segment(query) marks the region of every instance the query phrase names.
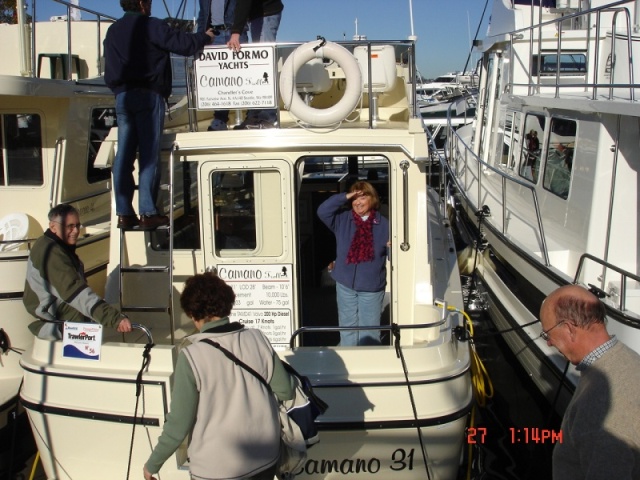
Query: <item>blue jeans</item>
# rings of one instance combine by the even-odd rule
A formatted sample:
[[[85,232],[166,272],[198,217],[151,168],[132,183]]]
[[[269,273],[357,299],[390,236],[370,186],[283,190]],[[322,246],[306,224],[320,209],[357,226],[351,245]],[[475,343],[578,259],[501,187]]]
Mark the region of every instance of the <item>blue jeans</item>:
[[[371,326],[379,326],[384,298],[385,292],[359,292],[351,289],[339,283],[336,283],[336,288],[339,322],[340,327]],[[380,344],[380,336],[379,331],[361,330],[352,330],[350,331],[340,331],[340,346],[371,345],[376,345]]]
[[[249,26],[251,33],[252,44],[253,43],[275,42],[277,33],[281,19],[282,13],[280,13],[273,15],[254,19],[250,21]]]
[[[221,31],[219,35],[215,36],[213,40],[210,45],[226,45],[230,39],[231,35],[230,29],[225,31]],[[216,110],[213,117],[212,122],[217,118],[227,124],[229,117],[229,110]],[[240,34],[240,44],[248,43],[248,36],[246,31]]]
[[[249,22],[249,27],[251,34],[252,43],[271,42],[275,42],[277,33],[282,15],[281,12],[274,15],[254,19]],[[277,109],[266,109],[262,110],[248,110],[246,115],[248,119],[257,117],[260,119],[275,123],[278,111]]]
[[[139,215],[152,215],[157,214],[156,204],[158,193],[160,177],[160,141],[164,124],[165,102],[161,95],[146,89],[133,89],[116,95],[116,108],[118,131],[118,149],[112,170],[115,194],[117,215],[135,215],[132,203],[135,189],[135,184],[133,175],[136,150],[138,150],[139,178]]]

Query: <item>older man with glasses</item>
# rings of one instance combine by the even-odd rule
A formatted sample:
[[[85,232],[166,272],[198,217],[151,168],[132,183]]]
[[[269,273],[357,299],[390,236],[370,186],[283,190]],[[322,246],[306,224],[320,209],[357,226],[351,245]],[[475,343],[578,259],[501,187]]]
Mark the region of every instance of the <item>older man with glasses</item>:
[[[27,266],[27,273],[23,302],[28,312],[39,320],[30,325],[30,330],[39,337],[52,340],[60,339],[60,325],[62,321],[70,321],[79,322],[94,321],[107,326],[116,326],[118,332],[126,333],[131,331],[131,323],[127,317],[108,304],[88,286],[84,273],[84,265],[75,252],[77,241],[82,227],[78,212],[72,205],[61,204],[49,210],[49,227],[45,232],[34,244],[31,250]]]
[[[540,335],[549,345],[554,347],[572,363],[581,374],[580,381],[564,415],[562,423],[562,442],[556,444],[553,454],[553,478],[558,480],[587,479],[640,479],[640,355],[609,334],[605,322],[605,307],[595,295],[578,285],[566,285],[552,292],[541,305],[540,318],[543,330]]]

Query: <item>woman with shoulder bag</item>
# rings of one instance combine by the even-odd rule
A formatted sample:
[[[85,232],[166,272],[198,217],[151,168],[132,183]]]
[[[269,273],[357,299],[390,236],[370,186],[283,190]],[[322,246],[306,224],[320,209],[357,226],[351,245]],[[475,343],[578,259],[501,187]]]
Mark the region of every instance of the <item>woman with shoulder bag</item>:
[[[191,477],[195,479],[224,479],[229,478],[261,480],[271,480],[275,477],[280,453],[281,431],[278,402],[293,399],[293,382],[265,335],[259,329],[250,329],[228,318],[235,300],[235,293],[224,281],[212,273],[194,275],[187,280],[180,302],[183,310],[193,321],[199,332],[187,338],[190,343],[179,352],[176,366],[171,408],[158,443],[144,467],[144,479],[151,480],[189,434],[190,440],[188,451]],[[255,377],[226,358],[220,350],[212,348],[204,340],[217,343],[247,364],[264,378],[275,395]]]

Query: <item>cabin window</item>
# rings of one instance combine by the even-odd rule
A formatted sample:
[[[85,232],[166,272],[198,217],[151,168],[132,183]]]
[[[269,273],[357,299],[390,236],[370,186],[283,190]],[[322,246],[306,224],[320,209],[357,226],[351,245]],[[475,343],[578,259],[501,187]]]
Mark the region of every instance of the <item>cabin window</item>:
[[[572,170],[577,126],[575,121],[566,119],[552,118],[547,151],[545,169],[543,183],[544,188],[564,199],[568,198]]]
[[[214,235],[215,249],[218,255],[225,250],[255,250],[257,245],[256,224],[255,184],[253,171],[228,171],[214,173],[212,178],[214,223]]]
[[[117,126],[116,113],[115,108],[107,108],[101,107],[92,109],[89,137],[87,161],[87,182],[94,183],[110,179],[110,168],[97,168],[94,166],[97,154],[102,143],[109,133],[112,126]]]
[[[0,186],[37,186],[44,184],[42,149],[42,133],[40,116],[36,114],[2,114],[0,118],[1,125],[0,146]]]
[[[541,115],[533,115],[529,114],[525,117],[524,132],[524,141],[520,160],[519,175],[536,184],[538,179],[541,160],[541,151],[543,135],[545,127],[545,117]]]
[[[532,76],[549,76],[559,74],[560,76],[577,75],[585,75],[587,70],[586,61],[586,55],[583,53],[563,53],[558,56],[556,53],[548,53],[550,54],[533,55],[531,68]],[[540,70],[538,70],[538,62],[540,62]]]
[[[329,346],[338,345],[340,334],[336,331],[313,331],[313,327],[338,327],[335,282],[331,276],[329,265],[336,259],[336,243],[334,234],[317,216],[318,207],[333,194],[346,194],[352,184],[359,180],[368,181],[376,190],[380,199],[380,213],[390,220],[390,188],[389,179],[390,171],[388,158],[378,155],[345,155],[343,156],[308,156],[300,158],[297,164],[298,180],[298,199],[296,220],[298,239],[298,262],[301,290],[302,319],[301,326],[311,328],[301,338],[301,345],[306,346]],[[384,302],[381,322],[384,326],[390,324],[391,315],[388,294]],[[382,333],[383,344],[389,344],[388,333]],[[349,204],[345,202],[344,209],[350,209]],[[387,274],[392,270],[388,264]]]

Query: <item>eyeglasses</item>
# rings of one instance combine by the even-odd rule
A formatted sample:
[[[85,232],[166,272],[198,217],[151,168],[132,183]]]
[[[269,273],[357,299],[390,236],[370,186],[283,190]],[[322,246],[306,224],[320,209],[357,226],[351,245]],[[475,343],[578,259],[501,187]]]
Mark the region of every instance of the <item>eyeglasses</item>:
[[[65,227],[65,229],[71,231],[76,229],[80,230],[83,226],[81,223],[73,224],[66,224],[66,225],[61,222],[54,221],[54,223],[60,224],[61,225]]]
[[[566,321],[560,321],[552,327],[545,331],[544,329],[540,334],[540,339],[541,337],[544,341],[548,341],[550,337],[549,332],[553,330],[555,328],[564,323],[566,323]]]

